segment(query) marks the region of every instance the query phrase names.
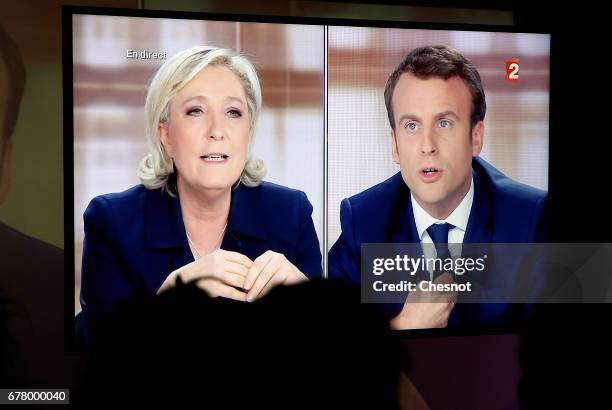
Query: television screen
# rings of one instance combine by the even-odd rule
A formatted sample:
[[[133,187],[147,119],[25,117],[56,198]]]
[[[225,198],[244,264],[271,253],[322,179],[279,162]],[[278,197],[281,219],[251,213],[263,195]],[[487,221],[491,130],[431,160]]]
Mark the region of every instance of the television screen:
[[[74,261],[69,273],[79,331],[89,338],[90,327],[130,296],[159,293],[181,281],[195,280],[213,296],[249,302],[261,298],[276,285],[320,280],[341,281],[361,288],[362,303],[379,303],[395,329],[482,329],[519,323],[524,317],[522,304],[545,301],[540,275],[544,259],[563,252],[545,245],[549,178],[550,34],[514,32],[511,28],[296,18],[276,18],[73,8],[66,12],[64,63],[65,74],[67,190],[72,203]]]

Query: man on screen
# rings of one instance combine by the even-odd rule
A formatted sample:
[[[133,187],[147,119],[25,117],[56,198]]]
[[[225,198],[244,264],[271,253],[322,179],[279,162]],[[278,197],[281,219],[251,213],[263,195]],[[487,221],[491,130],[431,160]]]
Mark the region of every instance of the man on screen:
[[[391,144],[393,158],[402,171],[387,180],[343,201],[340,213],[342,232],[329,254],[329,277],[360,283],[361,243],[433,243],[437,244],[458,243],[521,243],[542,242],[545,229],[543,224],[547,193],[511,180],[478,156],[482,149],[485,130],[484,120],[486,109],[485,95],[479,74],[474,65],[458,51],[446,46],[427,46],[412,50],[396,68],[388,79],[384,94],[388,117],[391,127]],[[506,305],[481,305],[474,311],[460,313],[452,300],[439,303],[412,303],[409,295],[407,301],[393,312],[392,326],[399,329],[442,327],[504,321],[515,307]]]

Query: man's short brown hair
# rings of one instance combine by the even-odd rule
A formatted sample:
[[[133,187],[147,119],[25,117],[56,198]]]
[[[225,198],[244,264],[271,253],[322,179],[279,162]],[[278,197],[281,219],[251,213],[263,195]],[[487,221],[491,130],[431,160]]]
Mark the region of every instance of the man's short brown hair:
[[[420,79],[427,79],[431,77],[437,77],[446,80],[452,77],[457,76],[463,80],[469,88],[472,98],[470,121],[471,128],[480,121],[484,120],[486,109],[486,100],[480,76],[474,65],[456,49],[442,45],[421,47],[414,49],[403,59],[390,76],[387,82],[384,93],[385,103],[391,128],[395,130],[394,114],[392,104],[393,93],[397,83],[402,74],[410,73]]]

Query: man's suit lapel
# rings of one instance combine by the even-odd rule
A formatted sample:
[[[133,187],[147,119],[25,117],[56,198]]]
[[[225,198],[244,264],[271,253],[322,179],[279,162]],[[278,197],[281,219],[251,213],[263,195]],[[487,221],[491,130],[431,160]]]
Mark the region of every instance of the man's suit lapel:
[[[468,244],[468,249],[463,245],[462,252],[462,257],[470,257],[477,258],[489,253],[490,245],[493,234],[493,212],[491,196],[485,180],[474,169],[472,173],[474,182],[474,198],[463,243]],[[455,309],[456,313],[449,321],[449,325],[456,325],[459,319],[462,325],[470,326],[476,319],[479,304],[475,303],[467,303],[465,304],[458,304]],[[475,270],[466,274],[466,275],[458,281],[471,281],[476,291],[484,281],[487,270],[481,271]],[[469,245],[470,244],[480,244],[478,245]]]
[[[396,256],[405,252],[399,244],[410,243],[419,243],[410,197],[410,192],[401,177],[397,181],[397,196],[395,201],[395,205],[392,209],[387,232],[384,238],[380,238],[377,242],[386,243],[395,248],[393,252]],[[401,312],[404,305],[403,303],[385,303],[381,305],[383,309],[388,315],[390,319],[396,316]],[[405,291],[405,298],[409,294]]]
[[[482,181],[481,178],[476,171],[472,171],[474,183],[474,198],[463,243],[490,243],[492,238],[493,228],[493,215],[492,210],[491,195],[486,185],[486,181]]]
[[[409,191],[402,179],[402,184],[399,188],[398,200],[393,212],[392,222],[389,231],[390,243],[419,243],[420,239],[417,232]]]

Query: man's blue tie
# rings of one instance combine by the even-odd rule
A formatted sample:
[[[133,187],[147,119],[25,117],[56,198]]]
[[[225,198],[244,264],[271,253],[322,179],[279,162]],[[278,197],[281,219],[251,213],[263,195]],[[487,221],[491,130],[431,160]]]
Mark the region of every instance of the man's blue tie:
[[[454,228],[453,224],[443,223],[435,223],[426,229],[433,242],[436,248],[437,258],[442,260],[442,264],[443,266],[446,259],[451,257],[450,252],[448,246],[448,234],[450,229]],[[434,270],[433,275],[434,280],[444,272],[443,270]]]
[[[427,231],[435,245],[437,254],[437,258],[445,259],[451,257],[448,245],[448,231],[455,227],[451,224],[445,223],[437,224],[433,223],[427,230]],[[449,317],[448,327],[456,327],[460,325],[466,316],[465,309],[465,305],[461,304],[458,304],[454,306]],[[434,279],[441,275],[443,271],[434,270],[433,275]]]

